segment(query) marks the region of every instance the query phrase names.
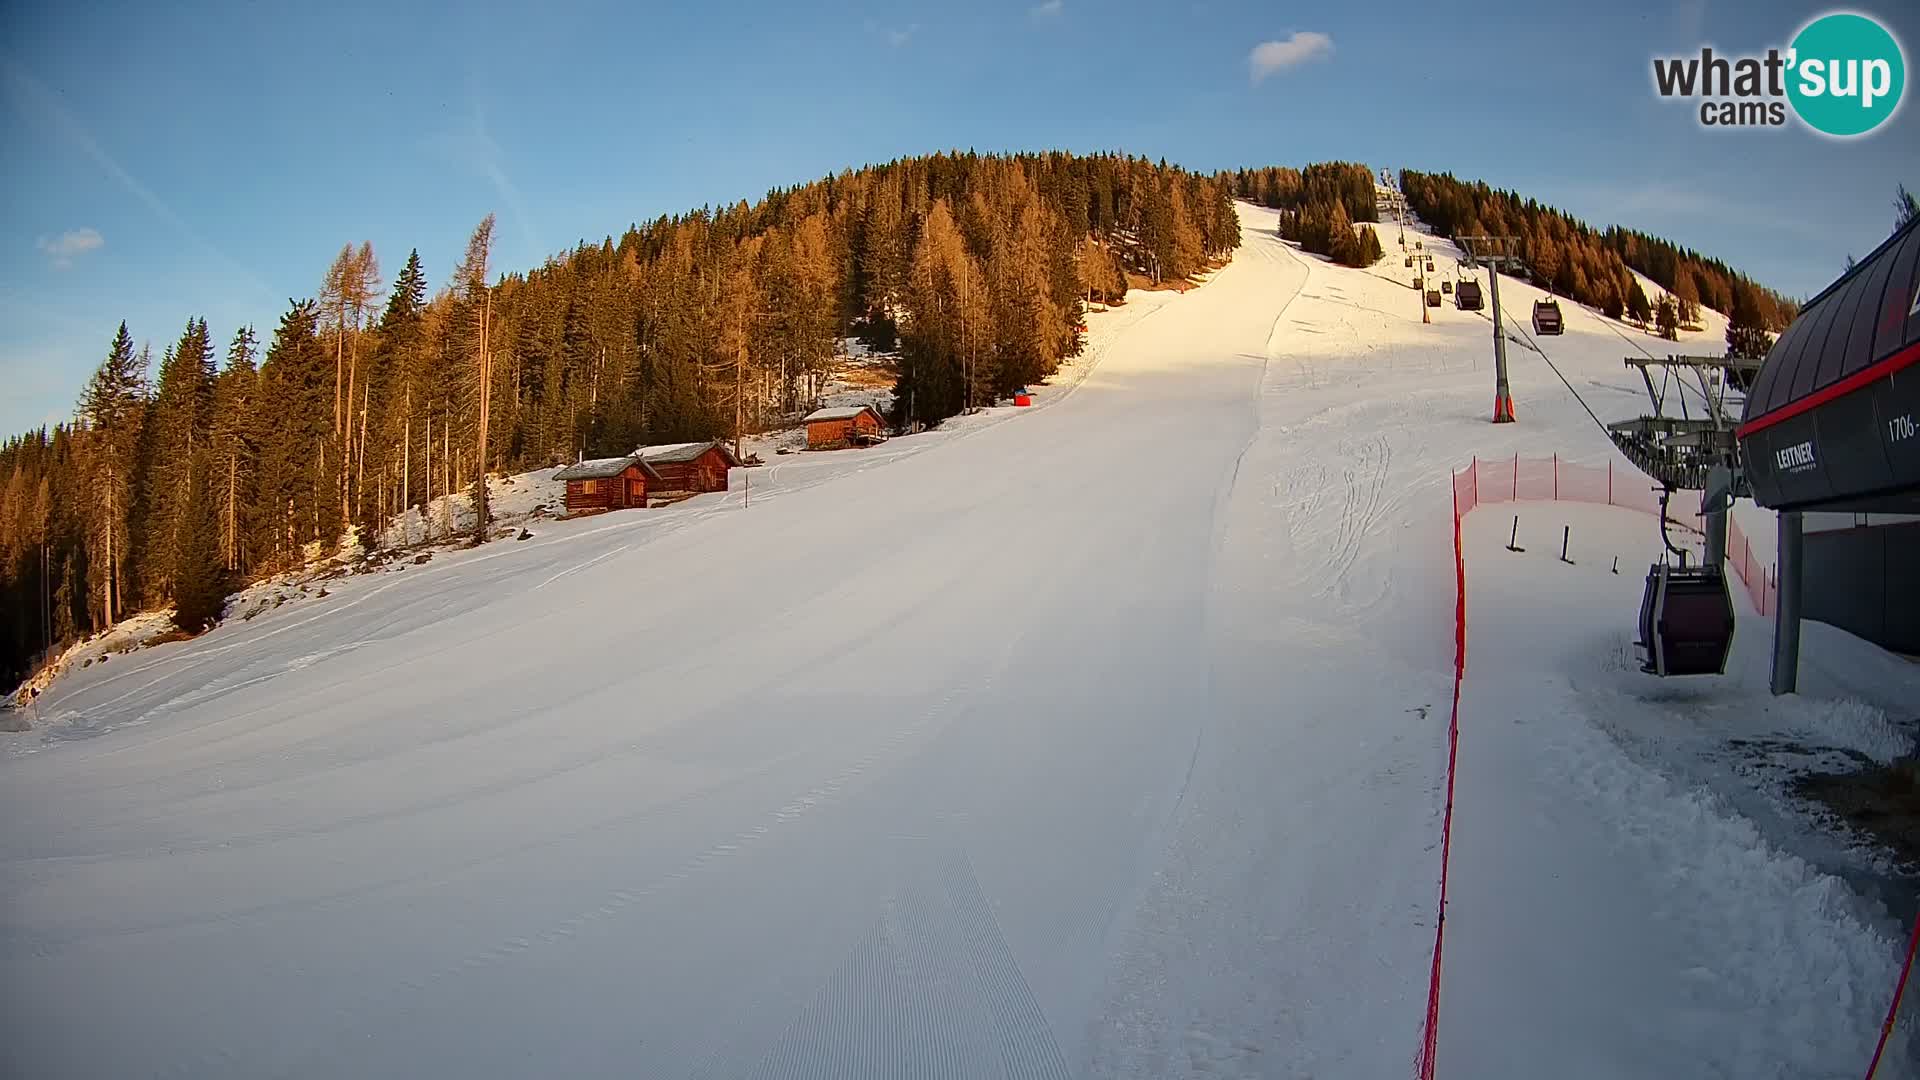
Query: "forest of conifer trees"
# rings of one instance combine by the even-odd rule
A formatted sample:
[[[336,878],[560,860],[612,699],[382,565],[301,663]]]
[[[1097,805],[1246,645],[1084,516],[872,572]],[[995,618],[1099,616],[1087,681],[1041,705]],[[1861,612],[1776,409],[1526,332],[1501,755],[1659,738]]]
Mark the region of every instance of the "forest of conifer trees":
[[[353,532],[368,546],[395,515],[457,490],[484,490],[483,478],[666,441],[730,437],[794,417],[818,397],[842,336],[857,334],[900,353],[894,424],[919,429],[1043,379],[1079,349],[1083,304],[1121,301],[1129,286],[1181,281],[1224,258],[1240,241],[1228,183],[1136,157],[1054,153],[1002,157],[964,153],[906,159],[772,192],[762,200],[655,220],[598,243],[583,243],[528,272],[495,274],[490,266],[492,219],[481,222],[443,288],[434,292],[416,252],[386,281],[371,245],[345,245],[310,298],[291,301],[263,343],[250,326],[234,329],[223,350],[205,319],[189,318],[158,358],[122,322],[76,404],[75,420],[0,444],[0,690],[14,686],[45,653],[141,610],[170,607],[189,633],[216,621],[230,589],[337,549]]]
[[[1356,267],[1370,266],[1385,254],[1371,224],[1355,228],[1357,223],[1378,221],[1374,177],[1368,166],[1347,162],[1309,164],[1303,169],[1280,167],[1241,170],[1220,177],[1234,196],[1279,211],[1279,230],[1283,238],[1298,242],[1303,250],[1327,256],[1344,265]]]
[[[1428,174],[1403,169],[1400,182],[1410,209],[1441,235],[1513,235],[1520,239],[1522,256],[1533,280],[1561,295],[1600,310],[1612,317],[1658,322],[1663,316],[1628,270],[1639,271],[1673,295],[1673,310],[1666,313],[1662,331],[1696,322],[1701,304],[1727,315],[1738,327],[1777,332],[1791,321],[1798,307],[1791,301],[1715,260],[1657,237],[1615,226],[1599,231],[1558,210],[1483,183],[1462,182],[1449,174]]]

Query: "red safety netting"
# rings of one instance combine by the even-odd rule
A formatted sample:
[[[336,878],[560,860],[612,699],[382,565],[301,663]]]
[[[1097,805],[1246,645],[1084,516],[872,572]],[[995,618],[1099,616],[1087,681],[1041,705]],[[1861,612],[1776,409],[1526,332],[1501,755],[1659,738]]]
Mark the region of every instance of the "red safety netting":
[[[1518,500],[1563,500],[1618,506],[1657,516],[1661,510],[1658,490],[1637,470],[1606,465],[1573,464],[1552,458],[1513,457],[1475,460],[1452,477],[1457,519],[1480,505]],[[1751,544],[1736,522],[1729,521],[1728,563],[1734,575],[1743,583],[1757,613],[1771,614],[1777,605],[1777,582],[1772,569],[1753,556]],[[1668,521],[1696,532],[1703,532],[1704,521],[1689,499],[1670,500],[1666,512]]]
[[[1751,541],[1740,527],[1737,521],[1730,519],[1727,556],[1729,566],[1746,588],[1749,598],[1757,612],[1762,615],[1772,614],[1777,607],[1778,585],[1774,569],[1761,563],[1753,554]]]
[[[1434,1080],[1436,1059],[1438,1016],[1450,858],[1451,826],[1458,747],[1460,690],[1464,674],[1466,642],[1465,574],[1461,522],[1464,514],[1477,505],[1477,468],[1454,474],[1453,550],[1456,578],[1453,687],[1448,732],[1448,759],[1442,834],[1442,859],[1435,941],[1430,970],[1429,993],[1416,1069],[1419,1080]]]

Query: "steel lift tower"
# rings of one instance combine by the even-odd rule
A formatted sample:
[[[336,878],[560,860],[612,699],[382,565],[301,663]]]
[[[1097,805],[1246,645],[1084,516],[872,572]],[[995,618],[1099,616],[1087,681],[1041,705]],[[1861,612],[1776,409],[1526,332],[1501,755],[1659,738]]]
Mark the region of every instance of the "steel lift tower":
[[[1465,236],[1454,239],[1467,252],[1469,268],[1485,263],[1489,269],[1496,378],[1496,391],[1492,423],[1509,423],[1515,420],[1509,382],[1498,282],[1501,269],[1520,264],[1518,238],[1511,236]]]

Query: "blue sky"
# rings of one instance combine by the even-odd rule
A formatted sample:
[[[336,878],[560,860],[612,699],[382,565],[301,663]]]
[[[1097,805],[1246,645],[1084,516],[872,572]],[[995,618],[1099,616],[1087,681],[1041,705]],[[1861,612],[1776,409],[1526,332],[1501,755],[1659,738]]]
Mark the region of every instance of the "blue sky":
[[[1342,158],[1456,173],[1520,190],[1597,223],[1626,223],[1694,246],[1796,296],[1814,292],[1887,233],[1896,181],[1920,189],[1920,112],[1910,103],[1875,136],[1842,144],[1799,129],[1717,134],[1700,129],[1689,106],[1655,100],[1648,69],[1654,53],[1761,50],[1784,42],[1825,5],[1711,2],[1597,5],[1584,12],[1536,3],[1295,5],[1214,0],[1186,4],[1080,0],[919,4],[554,4],[549,11],[479,0],[458,6],[207,4],[5,5],[0,11],[0,132],[7,160],[0,251],[0,433],[65,418],[121,318],[158,353],[190,316],[206,316],[219,339],[252,322],[267,336],[289,297],[311,296],[342,243],[372,241],[388,280],[416,246],[437,289],[479,217],[500,214],[495,271],[528,268],[581,238],[596,239],[656,215],[741,198],[852,166],[946,148],[1125,150],[1204,169]],[[1882,19],[1914,54],[1920,19],[1909,6],[1861,7]],[[1256,55],[1286,63],[1257,79],[1253,60]]]

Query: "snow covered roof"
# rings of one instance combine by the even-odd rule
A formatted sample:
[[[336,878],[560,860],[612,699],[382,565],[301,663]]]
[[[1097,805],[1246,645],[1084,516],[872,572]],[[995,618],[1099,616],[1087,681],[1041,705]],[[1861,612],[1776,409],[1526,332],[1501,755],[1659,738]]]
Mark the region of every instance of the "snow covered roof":
[[[803,422],[810,423],[820,421],[844,420],[851,419],[863,413],[873,413],[877,418],[878,414],[871,406],[862,405],[819,409],[807,415]]]
[[[609,478],[617,476],[634,464],[640,464],[644,472],[653,473],[637,453],[629,456],[585,460],[564,468],[554,474],[554,479],[565,481]]]
[[[719,449],[730,464],[737,464],[732,454],[723,444],[711,440],[668,444],[658,444],[639,448],[636,454],[648,463],[675,464],[692,462],[710,449]]]

